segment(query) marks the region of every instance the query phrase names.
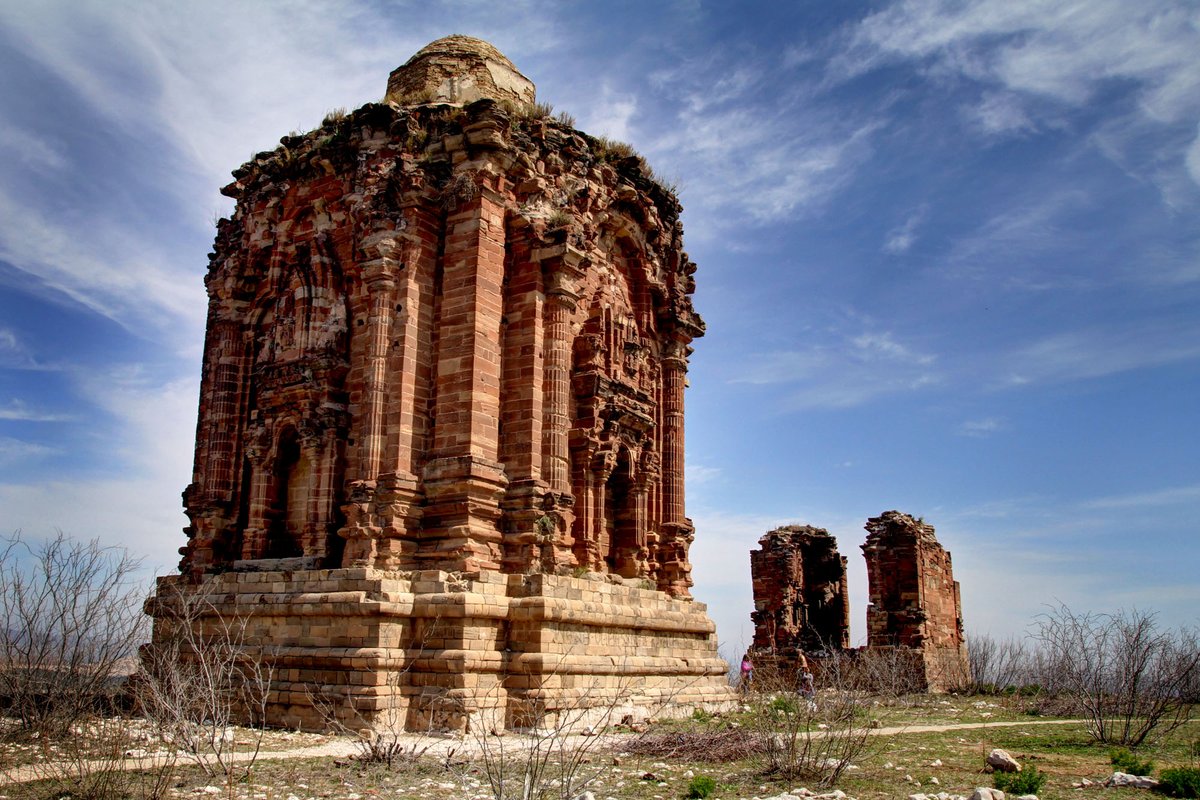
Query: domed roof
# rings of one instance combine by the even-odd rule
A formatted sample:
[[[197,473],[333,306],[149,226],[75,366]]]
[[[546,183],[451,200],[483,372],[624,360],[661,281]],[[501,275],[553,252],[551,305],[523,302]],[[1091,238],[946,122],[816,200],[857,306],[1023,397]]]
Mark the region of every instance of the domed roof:
[[[477,38],[452,34],[428,44],[389,76],[385,101],[400,104],[435,102],[462,104],[485,98],[522,103],[534,103],[536,90],[533,83],[518,71],[514,64],[490,43]]]

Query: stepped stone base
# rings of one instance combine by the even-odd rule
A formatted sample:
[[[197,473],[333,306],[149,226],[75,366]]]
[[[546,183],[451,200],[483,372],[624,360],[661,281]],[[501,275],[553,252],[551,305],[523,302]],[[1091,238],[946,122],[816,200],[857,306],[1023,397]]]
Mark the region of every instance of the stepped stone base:
[[[505,575],[344,568],[328,570],[230,572],[205,577],[199,585],[189,584],[177,576],[159,579],[158,601],[178,595],[204,597],[199,624],[212,636],[223,618],[245,619],[244,651],[274,667],[267,722],[273,725],[319,731],[338,723],[353,728],[470,731],[585,725],[690,713],[697,705],[715,711],[735,704],[705,604],[676,600],[659,591],[612,583],[606,576]],[[160,643],[170,630],[159,615],[153,640]]]

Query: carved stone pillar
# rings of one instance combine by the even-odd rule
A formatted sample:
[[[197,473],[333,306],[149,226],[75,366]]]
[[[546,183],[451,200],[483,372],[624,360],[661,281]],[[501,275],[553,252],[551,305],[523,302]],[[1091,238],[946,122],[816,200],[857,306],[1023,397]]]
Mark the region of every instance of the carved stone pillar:
[[[374,519],[375,492],[387,446],[387,413],[389,378],[389,354],[396,283],[394,278],[401,266],[396,258],[400,248],[394,236],[383,234],[362,247],[363,251],[374,257],[362,265],[363,283],[368,297],[360,409],[358,478],[347,486],[347,500],[341,507],[347,522],[337,533],[347,541],[342,562],[350,566],[375,566],[381,529]]]
[[[684,522],[684,397],[687,367],[687,343],[680,341],[671,341],[662,356],[663,404],[663,438],[662,471],[664,502],[663,514],[665,523],[678,524]]]
[[[571,358],[570,316],[575,312],[578,299],[577,282],[582,275],[583,254],[563,244],[555,254],[544,260],[547,279],[547,294],[545,336],[545,413],[543,475],[553,492],[560,494],[571,494],[569,440],[570,416]],[[535,256],[543,251],[536,251]]]
[[[243,533],[241,558],[248,560],[261,558],[266,552],[269,522],[266,518],[268,508],[271,477],[271,461],[269,454],[271,443],[271,430],[260,422],[251,425],[245,432],[245,452],[250,464],[248,515],[247,525]]]

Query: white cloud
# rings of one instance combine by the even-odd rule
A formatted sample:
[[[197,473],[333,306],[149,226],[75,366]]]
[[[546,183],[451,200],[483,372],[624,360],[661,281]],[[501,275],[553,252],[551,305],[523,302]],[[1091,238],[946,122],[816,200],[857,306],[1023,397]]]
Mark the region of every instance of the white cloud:
[[[0,188],[0,258],[37,279],[43,288],[48,288],[141,334],[150,325],[157,334],[179,333],[196,340],[203,324],[206,304],[198,270],[172,264],[172,258],[159,252],[144,236],[118,222],[111,226],[101,225],[99,218],[82,228],[69,219],[55,218]]]
[[[1161,146],[1152,139],[1161,127],[1183,122],[1193,125],[1200,111],[1200,71],[1195,68],[1195,53],[1200,51],[1200,11],[1194,5],[1158,0],[1132,6],[1122,0],[1095,0],[1085,3],[1062,0],[1013,0],[1001,3],[984,0],[903,0],[867,17],[854,29],[851,48],[833,64],[833,72],[843,78],[866,72],[886,62],[911,61],[924,67],[930,76],[976,81],[987,87],[973,115],[988,133],[1026,130],[1037,124],[1019,96],[1046,99],[1072,108],[1091,103],[1106,89],[1122,84],[1134,87],[1137,103],[1133,110],[1105,109],[1111,115],[1132,115],[1139,134],[1129,146],[1133,151]],[[1168,145],[1173,162],[1180,166],[1183,153]]]
[[[1004,427],[1004,422],[1000,419],[993,417],[988,417],[977,420],[967,420],[963,422],[958,426],[957,431],[958,435],[974,438],[985,438],[1000,430]]]
[[[1200,501],[1200,485],[1173,487],[1154,491],[1097,498],[1082,503],[1081,508],[1102,510],[1111,509],[1149,508]]]
[[[936,366],[937,357],[899,341],[893,332],[873,330],[849,333],[840,322],[828,331],[803,331],[804,344],[796,349],[749,355],[740,362],[730,382],[757,384],[794,384],[798,387],[788,395],[787,410],[817,408],[846,408],[861,405],[879,397],[927,389],[942,382],[943,377]]]
[[[716,480],[722,475],[722,468],[698,464],[691,460],[685,461],[685,480],[688,485],[696,485],[710,483]]]
[[[892,229],[887,235],[883,248],[884,252],[892,254],[901,254],[907,252],[912,246],[916,240],[916,231],[923,221],[928,211],[928,206],[923,205],[908,216],[902,224]]]
[[[944,259],[945,269],[953,276],[967,278],[985,283],[993,289],[1000,287],[1021,291],[1074,290],[1092,287],[1099,279],[1094,269],[1083,270],[1084,265],[1065,258],[1050,260],[1044,257],[1052,253],[1061,255],[1080,249],[1081,237],[1075,227],[1065,221],[1068,215],[1088,206],[1090,199],[1082,190],[1067,189],[1039,197],[1019,199],[1009,208],[993,216],[975,231],[954,241]]]
[[[1036,130],[1037,126],[1030,117],[1020,97],[1011,92],[986,92],[979,103],[964,110],[967,117],[978,126],[980,130],[989,135],[1000,135],[1017,134]]]
[[[0,120],[0,146],[7,155],[36,168],[44,168],[54,170],[60,169],[67,164],[60,148],[44,138]]]
[[[13,421],[44,422],[56,422],[69,421],[76,418],[70,415],[57,414],[43,411],[30,407],[24,402],[19,399],[13,399],[5,406],[0,406],[0,420]]]
[[[180,494],[189,481],[197,399],[196,380],[184,379],[162,382],[151,377],[138,367],[95,373],[75,373],[81,394],[91,397],[117,420],[115,429],[103,430],[97,417],[97,434],[120,444],[111,451],[114,461],[102,477],[86,471],[62,479],[35,483],[16,480],[0,484],[0,508],[4,509],[5,532],[20,529],[34,538],[52,536],[57,528],[79,539],[99,538],[103,544],[120,546],[147,557],[147,569],[173,570],[178,558],[175,551],[187,541],[180,529],[188,522],[181,509]],[[55,452],[48,448],[0,439],[0,456],[39,457]]]
[[[47,456],[56,452],[53,448],[43,445],[10,437],[0,436],[0,465],[8,466]]]
[[[673,118],[660,121],[658,138],[651,138],[645,151],[671,174],[686,175],[685,201],[689,209],[690,236],[714,237],[735,226],[772,224],[817,212],[856,174],[859,165],[869,158],[874,134],[883,126],[882,118],[839,114],[813,103],[820,88],[792,76],[786,86],[779,85],[778,63],[762,57],[706,53],[676,67],[651,74],[652,85],[679,106]]]
[[[598,98],[594,98],[587,106],[588,110],[581,120],[582,128],[592,135],[605,136],[618,141],[629,142],[632,137],[630,124],[638,108],[637,95],[617,93],[607,82],[602,88]]]
[[[1192,142],[1187,151],[1186,160],[1186,164],[1190,177],[1198,184],[1200,184],[1200,128],[1198,128],[1196,137]]]
[[[1004,376],[1002,386],[1016,386],[1043,383],[1057,383],[1098,378],[1138,369],[1200,359],[1200,332],[1195,324],[1186,329],[1174,324],[1134,322],[1130,323],[1115,323],[1107,326],[1066,331],[1043,337],[1002,357],[994,372]]]

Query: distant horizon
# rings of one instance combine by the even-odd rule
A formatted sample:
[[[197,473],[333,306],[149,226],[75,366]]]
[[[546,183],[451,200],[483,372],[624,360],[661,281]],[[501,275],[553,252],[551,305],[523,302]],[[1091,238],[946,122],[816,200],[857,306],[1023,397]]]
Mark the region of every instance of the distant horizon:
[[[724,656],[737,659],[752,637],[749,553],[768,530],[790,523],[827,528],[848,560],[853,645],[864,643],[867,580],[859,548],[866,519],[892,509],[924,518],[953,558],[968,633],[1021,636],[1038,612],[1061,601],[1076,610],[1154,609],[1167,628],[1200,623],[1200,546],[1195,521],[1200,499],[1200,87],[1200,10],[1191,2],[1123,2],[884,0],[868,4],[560,3],[532,1],[501,7],[318,0],[303,6],[218,2],[147,8],[131,0],[86,5],[54,0],[0,9],[0,287],[0,528],[42,538],[58,529],[143,555],[147,573],[173,573],[184,538],[180,495],[190,478],[206,306],[204,279],[216,221],[233,209],[219,190],[238,166],[294,129],[313,130],[329,110],[379,101],[391,71],[432,40],[457,32],[489,40],[537,85],[538,99],[575,116],[579,130],[628,142],[679,189],[688,254],[697,263],[695,305],[709,328],[693,345],[687,397],[687,512],[696,524],[693,592],[716,622]]]

